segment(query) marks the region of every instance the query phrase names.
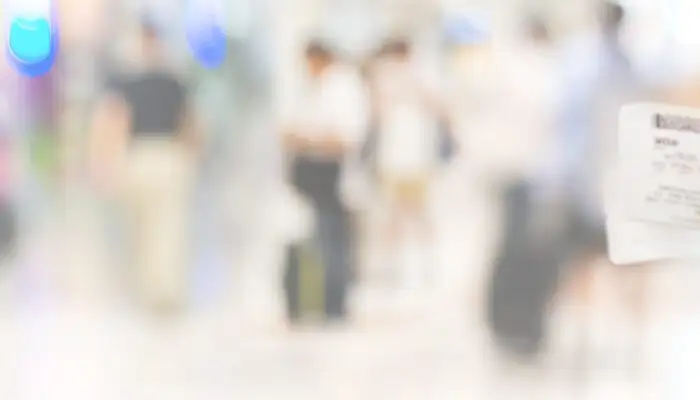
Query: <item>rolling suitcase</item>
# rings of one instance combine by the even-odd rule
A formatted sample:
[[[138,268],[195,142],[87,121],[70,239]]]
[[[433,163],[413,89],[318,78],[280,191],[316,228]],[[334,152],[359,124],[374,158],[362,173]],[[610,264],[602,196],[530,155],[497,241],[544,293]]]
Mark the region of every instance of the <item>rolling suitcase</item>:
[[[286,267],[284,279],[284,290],[285,294],[287,319],[292,325],[307,321],[323,319],[325,290],[324,283],[324,272],[319,253],[312,240],[302,242],[289,245],[286,250]]]
[[[344,319],[346,312],[346,300],[350,282],[348,256],[350,243],[348,217],[338,193],[342,164],[336,161],[322,161],[300,157],[295,159],[292,168],[292,184],[297,191],[311,203],[315,214],[315,231],[310,239],[294,243],[287,248],[286,261],[285,285],[289,320],[295,322],[310,314],[316,314],[315,309],[320,308],[325,319]],[[308,296],[318,300],[308,300]]]

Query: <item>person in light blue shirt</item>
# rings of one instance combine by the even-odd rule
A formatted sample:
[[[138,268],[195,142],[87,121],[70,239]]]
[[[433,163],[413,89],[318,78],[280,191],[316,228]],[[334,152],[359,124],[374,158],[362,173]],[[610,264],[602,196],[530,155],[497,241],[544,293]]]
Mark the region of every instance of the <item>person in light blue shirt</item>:
[[[599,265],[601,259],[607,259],[607,241],[604,207],[605,179],[616,156],[617,120],[620,108],[628,102],[642,99],[645,86],[626,55],[620,36],[626,14],[624,9],[618,3],[604,3],[600,14],[601,31],[574,43],[563,54],[563,79],[565,91],[561,103],[557,161],[551,170],[555,172],[557,181],[568,200],[569,207],[567,245],[576,268],[572,279],[574,300],[579,302],[582,310],[587,311],[596,292],[593,265]],[[647,313],[647,275],[642,265],[637,265],[616,269],[624,303],[633,319],[632,330],[643,331]],[[641,347],[630,351],[636,359],[640,353]],[[587,339],[584,335],[582,349],[586,351]],[[583,324],[589,323],[584,313]]]

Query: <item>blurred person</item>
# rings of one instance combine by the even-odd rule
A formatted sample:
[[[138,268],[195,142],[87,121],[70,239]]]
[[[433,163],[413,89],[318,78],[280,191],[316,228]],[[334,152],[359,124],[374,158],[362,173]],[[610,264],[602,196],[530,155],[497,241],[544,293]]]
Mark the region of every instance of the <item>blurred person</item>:
[[[541,17],[533,15],[526,19],[520,36],[510,47],[489,58],[495,74],[488,86],[482,86],[482,91],[474,94],[473,76],[468,76],[460,94],[466,100],[459,110],[462,117],[462,128],[469,141],[468,154],[485,149],[482,159],[477,159],[472,167],[483,170],[489,190],[500,200],[502,224],[497,234],[500,238],[488,283],[486,300],[487,320],[499,344],[512,353],[531,356],[538,354],[546,343],[546,327],[549,301],[556,291],[562,254],[553,245],[562,226],[548,221],[556,218],[555,200],[538,190],[541,164],[547,167],[548,149],[553,137],[557,88],[553,76],[555,71],[554,54],[549,28]],[[472,74],[474,70],[468,61],[477,57],[489,57],[487,48],[475,43],[477,32],[465,36],[466,53],[457,65],[462,73]],[[474,137],[479,131],[501,141],[508,139],[508,143],[494,143],[496,149],[484,144],[485,138]],[[487,63],[477,58],[476,62]]]
[[[362,142],[367,121],[367,98],[359,71],[340,60],[335,50],[321,40],[311,40],[305,49],[305,60],[308,74],[307,91],[297,98],[296,104],[281,133],[286,156],[291,168],[291,183],[304,198],[310,202],[315,214],[316,230],[323,273],[324,299],[323,310],[327,322],[342,322],[348,316],[347,301],[351,262],[350,228],[349,211],[341,198],[339,188],[342,168],[346,157]],[[288,303],[288,318],[293,324],[304,314],[299,302],[301,274],[299,260],[299,247],[295,244],[290,247],[285,281]]]
[[[434,227],[429,212],[428,202],[431,184],[434,180],[440,157],[441,129],[448,129],[447,113],[441,96],[440,83],[429,76],[419,63],[409,40],[405,38],[393,38],[384,43],[372,65],[367,72],[371,88],[375,142],[374,166],[386,212],[384,240],[384,251],[388,257],[388,271],[396,272],[408,286],[420,285],[433,279],[436,261],[434,251]],[[415,268],[400,260],[405,258],[408,240],[418,238],[417,244],[425,251],[424,257],[418,257]]]
[[[524,119],[529,118],[526,108],[538,103],[529,98],[528,90],[547,85],[543,80],[542,68],[547,68],[549,47],[547,38],[522,40],[511,42],[504,40],[495,40],[487,23],[471,16],[457,15],[446,22],[444,33],[447,47],[445,65],[449,79],[450,95],[450,113],[456,135],[464,148],[468,165],[488,188],[499,190],[532,161],[532,154],[536,147],[528,129],[528,135],[515,128]],[[547,35],[541,31],[538,35]]]
[[[451,130],[460,150],[455,160],[453,171],[461,201],[466,207],[459,216],[465,239],[465,262],[447,272],[453,276],[449,281],[455,296],[464,297],[470,306],[470,312],[460,317],[472,319],[474,324],[482,324],[484,283],[492,264],[490,259],[498,240],[499,228],[493,221],[499,210],[492,165],[495,158],[490,144],[495,142],[507,146],[508,141],[494,129],[494,121],[506,119],[502,117],[493,118],[498,114],[498,105],[507,99],[496,97],[496,82],[501,74],[494,61],[493,42],[489,26],[476,15],[459,13],[447,16],[442,27],[443,51],[443,68],[446,81],[448,111]]]
[[[16,242],[18,231],[18,214],[19,172],[16,160],[19,154],[19,132],[21,128],[16,113],[10,108],[18,94],[18,78],[7,62],[0,66],[0,260],[5,261],[7,256],[15,255],[16,247]]]
[[[616,138],[617,120],[621,106],[628,102],[640,99],[647,87],[637,75],[626,53],[621,36],[626,17],[626,11],[620,4],[613,2],[603,2],[598,10],[598,31],[593,35],[573,44],[564,55],[565,90],[562,113],[563,123],[559,154],[561,179],[570,201],[569,240],[574,252],[574,268],[570,281],[573,286],[571,293],[583,314],[582,355],[585,359],[588,348],[587,328],[594,295],[599,292],[594,284],[598,265],[607,265],[607,241],[604,219],[604,196],[606,192],[607,178],[616,153]],[[623,303],[631,318],[629,332],[638,338],[628,338],[633,347],[629,354],[635,364],[643,353],[645,329],[648,321],[648,264],[617,266],[614,271],[618,278],[615,282],[622,295]]]
[[[135,72],[119,76],[110,86],[97,106],[92,136],[91,163],[100,184],[112,189],[123,203],[127,215],[128,239],[134,250],[133,271],[139,300],[160,312],[175,311],[184,304],[187,284],[187,219],[188,199],[191,193],[193,157],[199,148],[193,110],[188,104],[189,96],[187,89],[165,63],[164,50],[157,27],[149,19],[143,19],[139,34],[140,66]]]

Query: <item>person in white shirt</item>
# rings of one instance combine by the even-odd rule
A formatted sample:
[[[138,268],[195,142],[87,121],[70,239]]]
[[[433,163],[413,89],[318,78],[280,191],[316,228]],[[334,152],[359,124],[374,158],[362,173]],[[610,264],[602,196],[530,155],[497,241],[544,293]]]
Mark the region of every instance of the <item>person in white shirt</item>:
[[[368,104],[362,78],[356,69],[337,60],[332,50],[324,44],[314,41],[307,46],[306,57],[309,74],[308,91],[296,103],[297,109],[293,112],[282,131],[284,147],[291,169],[291,181],[300,194],[310,202],[315,212],[316,228],[324,270],[325,288],[325,314],[330,321],[346,318],[346,295],[350,274],[349,215],[339,193],[340,178],[345,158],[361,144],[365,133],[368,114],[366,108]],[[292,261],[284,278],[289,297],[288,316],[293,323],[299,316],[299,309],[296,303],[298,286],[298,267]]]
[[[487,283],[469,288],[483,304],[487,323],[498,344],[510,352],[532,355],[538,352],[543,341],[547,298],[553,296],[557,282],[549,278],[557,271],[558,263],[550,261],[549,253],[558,251],[557,247],[540,245],[554,235],[534,216],[537,208],[531,175],[537,175],[542,150],[551,139],[555,115],[553,111],[556,89],[553,78],[554,66],[549,55],[550,43],[546,25],[536,17],[527,22],[525,35],[496,41],[488,29],[472,18],[457,16],[446,29],[448,71],[451,79],[452,118],[466,155],[461,172],[475,179],[469,187],[483,215],[491,215],[491,221],[469,221],[479,228],[479,253],[470,267],[478,271],[473,281]],[[531,262],[531,254],[545,254],[540,248],[547,248],[545,257]],[[545,206],[551,220],[554,210]],[[493,224],[494,211],[500,224]]]
[[[370,85],[372,89],[376,138],[375,166],[387,212],[386,251],[389,256],[399,256],[398,247],[404,243],[410,228],[415,228],[418,239],[422,241],[429,257],[432,251],[433,229],[428,212],[428,199],[429,189],[440,160],[440,132],[443,113],[439,86],[419,65],[413,55],[411,44],[406,39],[393,39],[384,44],[370,73]],[[428,279],[432,271],[428,270],[420,273],[419,280]],[[430,268],[433,260],[424,263],[424,267]]]

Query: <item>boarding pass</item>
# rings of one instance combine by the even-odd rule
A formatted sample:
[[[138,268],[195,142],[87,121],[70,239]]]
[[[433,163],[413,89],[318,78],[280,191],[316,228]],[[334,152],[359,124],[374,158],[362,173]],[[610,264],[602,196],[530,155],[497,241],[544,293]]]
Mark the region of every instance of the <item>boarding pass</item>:
[[[700,109],[654,104],[634,104],[623,107],[620,116],[618,143],[618,151],[619,187],[625,189],[617,191],[618,199],[623,205],[620,217],[634,221],[660,223],[685,228],[700,229]]]
[[[619,265],[643,263],[652,261],[686,259],[700,259],[700,230],[674,226],[670,224],[647,222],[625,218],[626,207],[620,194],[626,190],[624,182],[612,174],[611,179],[619,184],[612,187],[608,194],[606,224],[608,246],[608,255],[612,263]]]

